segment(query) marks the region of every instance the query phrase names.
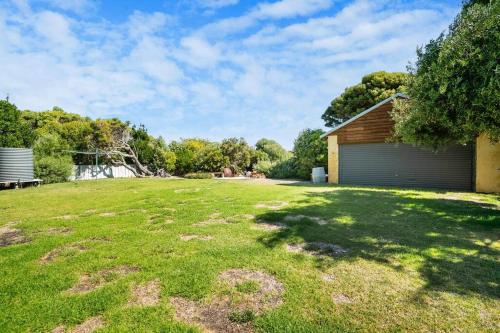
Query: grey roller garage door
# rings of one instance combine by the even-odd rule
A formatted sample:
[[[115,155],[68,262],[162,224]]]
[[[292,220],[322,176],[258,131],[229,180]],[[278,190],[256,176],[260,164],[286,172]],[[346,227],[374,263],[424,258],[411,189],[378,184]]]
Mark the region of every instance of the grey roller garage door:
[[[339,180],[341,184],[373,185],[382,186],[420,187],[465,190],[472,190],[472,146],[452,146],[436,153],[409,145],[403,144],[373,143],[375,144],[347,144],[339,145]]]

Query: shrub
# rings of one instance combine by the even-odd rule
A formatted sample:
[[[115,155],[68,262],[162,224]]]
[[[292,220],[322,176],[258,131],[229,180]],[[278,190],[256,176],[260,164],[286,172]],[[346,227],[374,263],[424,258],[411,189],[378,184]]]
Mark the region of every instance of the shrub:
[[[71,157],[67,156],[43,156],[45,157],[35,158],[35,167],[34,169],[35,177],[42,179],[46,183],[54,183],[63,182],[67,181],[72,172],[73,163]]]
[[[327,170],[327,160],[328,152],[326,140],[321,139],[320,137],[324,132],[320,129],[313,130],[311,129],[306,129],[300,133],[294,143],[294,155],[296,159],[297,171],[298,176],[303,179],[310,179],[313,166],[314,167],[319,167],[323,166]]]
[[[266,177],[279,179],[296,178],[298,177],[296,164],[296,160],[292,156],[292,158],[285,159],[272,162],[268,160],[262,160],[254,165],[254,171],[264,173]]]
[[[270,177],[269,173],[272,168],[276,163],[266,159],[258,161],[253,167],[253,170],[257,172],[265,174],[266,176]]]
[[[298,176],[297,168],[296,163],[296,158],[290,158],[288,159],[282,160],[275,163],[273,167],[269,171],[269,177],[272,178],[282,179],[297,178]]]
[[[213,178],[213,174],[212,173],[204,172],[197,172],[193,173],[188,173],[184,175],[184,178],[191,179],[211,179]]]

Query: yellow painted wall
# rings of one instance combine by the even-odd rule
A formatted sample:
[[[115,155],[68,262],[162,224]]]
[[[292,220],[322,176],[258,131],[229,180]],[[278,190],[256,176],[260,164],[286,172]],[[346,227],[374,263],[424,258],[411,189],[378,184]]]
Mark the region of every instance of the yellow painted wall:
[[[493,192],[500,193],[500,142],[495,144],[491,144],[486,135],[480,135],[476,141],[476,192]]]
[[[338,173],[339,169],[338,164],[338,156],[339,150],[337,140],[337,136],[335,135],[327,136],[328,140],[328,182],[331,183],[338,184],[339,177]]]

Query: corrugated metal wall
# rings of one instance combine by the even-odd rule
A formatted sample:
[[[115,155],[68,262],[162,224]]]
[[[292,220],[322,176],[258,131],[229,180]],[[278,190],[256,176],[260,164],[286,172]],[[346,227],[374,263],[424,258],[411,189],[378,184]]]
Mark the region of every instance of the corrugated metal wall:
[[[97,169],[95,165],[75,165],[72,176],[69,178],[72,180],[89,180],[93,179],[116,178],[132,178],[136,176],[128,169],[124,166],[113,166],[99,165]]]
[[[6,148],[0,147],[0,182],[32,181],[34,177],[33,154],[32,149],[18,148]]]
[[[472,170],[473,154],[471,146],[452,146],[436,153],[409,145],[403,144],[375,143],[371,144],[347,144],[339,145],[339,183],[344,184],[412,187],[435,188],[463,190],[472,190]]]

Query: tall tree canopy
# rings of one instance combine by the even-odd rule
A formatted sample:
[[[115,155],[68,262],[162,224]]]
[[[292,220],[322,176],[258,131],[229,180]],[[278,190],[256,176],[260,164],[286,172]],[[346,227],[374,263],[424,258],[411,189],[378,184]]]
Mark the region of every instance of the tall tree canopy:
[[[500,1],[471,1],[466,4],[447,32],[417,50],[417,61],[410,69],[410,78],[408,84],[408,93],[412,99],[405,101],[398,101],[393,116],[396,122],[395,135],[405,142],[437,148],[450,143],[463,143],[471,141],[479,134],[487,134],[492,141],[497,141],[500,137]]]
[[[6,100],[0,100],[0,147],[20,148],[27,147],[31,147],[35,138],[35,137],[29,126],[21,120],[21,111],[13,104]]]
[[[325,126],[329,127],[333,127],[347,120],[377,103],[399,92],[405,92],[405,85],[407,78],[407,74],[400,72],[391,72],[379,71],[367,75],[363,77],[361,83],[352,86],[345,89],[343,93],[332,101],[330,106],[323,113],[322,118],[325,122]]]

